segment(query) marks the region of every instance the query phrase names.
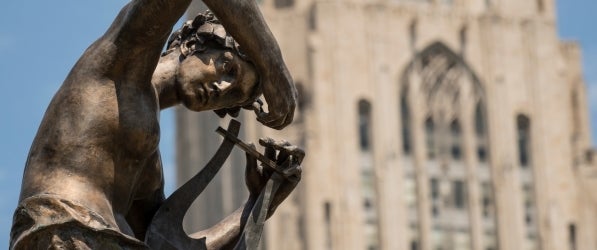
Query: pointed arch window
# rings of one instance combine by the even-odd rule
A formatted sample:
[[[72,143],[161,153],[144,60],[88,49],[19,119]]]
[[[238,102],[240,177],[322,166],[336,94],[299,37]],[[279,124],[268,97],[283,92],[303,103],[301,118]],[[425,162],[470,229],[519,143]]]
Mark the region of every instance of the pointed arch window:
[[[475,109],[475,132],[477,136],[484,136],[486,133],[486,126],[483,111],[482,103],[479,102],[476,106]]]
[[[530,130],[530,119],[522,114],[517,117],[517,130],[518,156],[518,160],[521,167],[525,168],[529,166],[531,161],[531,154],[530,141],[531,137]]]
[[[407,155],[411,154],[412,150],[411,134],[410,119],[410,114],[408,102],[407,98],[406,93],[402,93],[400,99],[401,124],[402,144],[403,154]]]
[[[430,116],[425,122],[425,126],[426,146],[427,157],[429,160],[434,159],[435,159],[436,153],[435,129],[435,125],[433,120]]]
[[[368,101],[364,100],[360,100],[358,104],[359,120],[359,143],[361,151],[370,151],[371,145],[371,105]]]
[[[531,249],[541,249],[540,242],[538,240],[539,230],[537,218],[537,210],[534,176],[534,169],[532,168],[531,141],[531,122],[528,116],[522,115],[518,115],[516,118],[517,132],[518,160],[521,167],[522,197],[523,198],[524,220],[526,228],[526,240]]]
[[[480,102],[476,104],[474,117],[475,121],[475,130],[477,146],[476,152],[477,156],[477,160],[482,163],[487,162],[488,155],[487,144],[487,130],[486,119],[483,111],[485,106]]]
[[[457,160],[461,160],[462,158],[462,133],[460,124],[456,118],[450,125],[450,126],[451,147],[450,151],[452,159]]]
[[[480,194],[476,192],[475,197],[469,196],[468,189],[484,184],[483,231],[483,249],[496,249],[496,239],[495,234],[497,227],[493,213],[494,209],[491,166],[477,169],[473,165],[476,161],[463,161],[464,157],[475,159],[475,123],[479,123],[479,135],[486,138],[487,132],[484,116],[478,114],[480,122],[475,121],[475,102],[470,103],[469,100],[482,100],[484,91],[480,81],[466,64],[462,54],[456,53],[441,42],[437,42],[417,53],[415,58],[404,71],[402,90],[417,83],[417,90],[424,99],[425,104],[421,111],[424,115],[422,119],[411,117],[411,126],[402,126],[416,131],[418,126],[422,133],[415,133],[412,138],[414,146],[412,151],[424,155],[423,159],[416,161],[405,156],[405,163],[413,162],[412,169],[425,171],[426,182],[417,177],[417,187],[427,189],[424,195],[419,188],[419,199],[428,199],[426,205],[417,206],[429,219],[427,233],[429,238],[426,243],[430,249],[472,249],[472,244],[472,228],[471,218],[478,218],[480,209],[470,209],[468,205],[479,203]],[[462,51],[466,51],[468,35],[464,25],[459,37]],[[416,21],[410,24],[410,44],[416,44]],[[417,114],[412,110],[402,110],[402,117],[407,117],[407,111],[411,111],[411,116]],[[401,98],[401,108],[408,107],[405,101]],[[467,218],[459,221],[452,220],[455,216]],[[478,178],[468,179],[470,174],[476,174]],[[411,170],[408,164],[404,164],[404,170]],[[418,244],[412,243],[413,248],[418,248]],[[418,141],[422,143],[421,147],[416,146]],[[416,238],[410,236],[411,243]],[[417,221],[409,219],[409,223]],[[413,107],[415,103],[410,100]],[[467,155],[469,147],[471,152]]]

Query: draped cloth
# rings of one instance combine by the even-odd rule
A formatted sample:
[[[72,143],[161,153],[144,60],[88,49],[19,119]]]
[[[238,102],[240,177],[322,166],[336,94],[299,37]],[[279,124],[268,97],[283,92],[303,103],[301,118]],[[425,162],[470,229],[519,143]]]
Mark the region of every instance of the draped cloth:
[[[14,214],[11,235],[10,249],[17,250],[58,249],[102,249],[145,250],[149,249],[147,245],[135,238],[122,233],[116,228],[112,226],[101,216],[82,205],[75,202],[63,199],[56,195],[48,194],[41,194],[24,199],[17,208]]]

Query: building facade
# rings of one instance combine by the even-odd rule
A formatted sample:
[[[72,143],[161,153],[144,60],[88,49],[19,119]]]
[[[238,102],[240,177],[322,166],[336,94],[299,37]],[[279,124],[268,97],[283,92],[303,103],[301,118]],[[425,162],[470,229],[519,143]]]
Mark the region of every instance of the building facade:
[[[581,53],[578,44],[560,41],[557,35],[554,0],[261,0],[262,10],[279,43],[301,94],[299,106],[294,123],[283,131],[274,131],[259,125],[251,113],[241,114],[243,139],[254,142],[261,136],[284,138],[306,149],[303,179],[298,189],[267,223],[262,245],[263,249],[308,249],[535,250],[597,249],[596,197],[590,192],[597,189],[597,165],[593,162],[585,86],[582,78]],[[244,154],[236,151],[218,177],[201,196],[187,219],[186,230],[192,231],[212,225],[241,205],[246,195],[244,184]],[[197,114],[179,109],[177,113],[178,177],[180,184],[197,172],[215,151],[221,139],[212,131],[223,122],[213,114]]]

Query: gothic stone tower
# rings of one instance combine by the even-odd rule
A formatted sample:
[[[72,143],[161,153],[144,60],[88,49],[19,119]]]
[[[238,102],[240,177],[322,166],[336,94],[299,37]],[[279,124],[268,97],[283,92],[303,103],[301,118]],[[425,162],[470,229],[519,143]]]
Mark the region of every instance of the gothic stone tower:
[[[596,166],[592,159],[586,95],[580,64],[580,50],[577,44],[558,40],[554,0],[301,0],[262,0],[262,9],[278,41],[301,93],[299,109],[293,124],[282,132],[260,127],[249,112],[243,115],[245,140],[254,141],[262,135],[288,139],[307,150],[302,184],[268,223],[262,246],[268,249],[376,249],[468,250],[597,249],[595,201],[591,194],[597,185],[594,179]],[[213,114],[194,114],[181,110],[177,113],[179,178],[180,183],[197,171],[216,149],[219,140],[213,131],[220,122]],[[236,208],[244,199],[243,175],[244,157],[241,153],[234,156],[188,217],[187,229],[209,226]]]

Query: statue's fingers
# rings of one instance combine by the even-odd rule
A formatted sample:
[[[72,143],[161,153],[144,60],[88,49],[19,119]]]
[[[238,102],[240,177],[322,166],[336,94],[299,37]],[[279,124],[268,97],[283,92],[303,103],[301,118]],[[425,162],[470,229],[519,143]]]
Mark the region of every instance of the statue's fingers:
[[[276,141],[273,139],[269,137],[263,137],[265,138],[260,138],[259,140],[259,144],[262,146],[266,147],[270,147],[274,144],[275,144]]]
[[[292,166],[288,168],[283,171],[286,178],[288,180],[291,182],[295,183],[299,182],[302,176],[302,167],[299,165],[290,165]]]
[[[274,141],[270,144],[277,150],[282,151],[286,151],[286,147],[289,147],[293,145],[288,142],[289,141],[283,140],[272,140]]]
[[[265,148],[264,155],[269,159],[273,160],[271,161],[276,161],[277,157],[276,158],[277,153],[276,149],[272,146],[270,145],[266,145],[264,146]]]
[[[260,138],[259,141],[260,145],[266,148],[264,154],[267,158],[272,160],[272,161],[276,162],[278,157],[277,156],[277,151],[275,147],[273,145],[275,142],[275,140],[271,138],[267,137],[263,138]]]
[[[280,152],[279,150],[278,157],[276,163],[279,165],[282,170],[288,168],[290,165],[292,161],[292,159],[290,159],[291,155],[285,150],[281,150]]]
[[[285,146],[283,151],[285,151],[289,154],[294,156],[294,158],[299,165],[301,164],[305,154],[304,150],[303,150],[297,146],[293,145],[289,145],[291,146]]]
[[[278,161],[281,162],[285,160],[286,159],[286,155],[292,155],[294,160],[295,164],[300,165],[305,155],[305,152],[300,148],[287,142],[277,144],[276,147],[280,152],[278,157]],[[284,157],[282,157],[282,153],[284,153]]]
[[[269,137],[263,137],[265,138],[260,138],[260,140],[259,141],[262,146],[272,146],[277,150],[283,150],[285,146],[291,146],[291,145],[288,141],[284,140],[276,140]]]
[[[282,164],[288,157],[290,155],[289,150],[287,150],[288,147],[292,147],[292,146],[288,141],[284,140],[276,140],[278,141],[273,141],[271,144],[272,147],[278,151],[278,155],[276,161],[278,165]]]
[[[285,140],[275,140],[271,138],[262,138],[259,143],[263,146],[270,146],[279,151],[278,158],[277,162],[280,163],[285,161],[288,155],[293,155],[295,160],[301,165],[303,159],[305,155],[304,151],[300,148],[296,146]]]

